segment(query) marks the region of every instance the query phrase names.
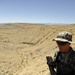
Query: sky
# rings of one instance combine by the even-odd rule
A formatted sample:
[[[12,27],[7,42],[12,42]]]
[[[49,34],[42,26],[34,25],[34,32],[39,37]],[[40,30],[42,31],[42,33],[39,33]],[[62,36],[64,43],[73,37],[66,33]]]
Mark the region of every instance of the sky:
[[[0,23],[58,23],[56,24],[61,23],[68,24],[72,24],[74,23],[75,25],[75,0],[0,0]]]

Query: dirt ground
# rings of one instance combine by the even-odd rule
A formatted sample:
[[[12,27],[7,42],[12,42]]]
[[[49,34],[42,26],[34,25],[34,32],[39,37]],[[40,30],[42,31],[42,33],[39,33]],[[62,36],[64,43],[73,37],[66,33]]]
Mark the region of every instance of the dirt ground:
[[[52,56],[52,58],[54,54],[58,49],[58,48],[56,44],[56,42],[52,41],[56,36],[59,32],[64,31],[68,31],[72,33],[73,35],[73,41],[75,41],[75,25],[41,25],[35,24],[37,25],[29,24],[22,24],[17,23],[13,24],[0,24],[0,75],[49,75],[49,71],[48,67],[46,63],[46,56]],[[75,48],[75,44],[71,44],[72,47]]]

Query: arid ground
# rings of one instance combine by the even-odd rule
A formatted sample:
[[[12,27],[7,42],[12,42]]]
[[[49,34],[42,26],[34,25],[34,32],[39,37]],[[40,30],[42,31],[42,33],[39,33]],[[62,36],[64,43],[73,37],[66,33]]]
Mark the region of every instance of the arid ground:
[[[46,56],[52,56],[52,58],[54,54],[58,49],[58,48],[55,41],[53,41],[53,38],[55,38],[57,34],[61,31],[68,31],[72,33],[73,35],[73,41],[75,41],[75,25],[48,25],[28,24],[18,23],[12,24],[8,23],[10,24],[0,24],[0,75],[49,75],[49,69],[46,63],[47,62],[46,60]],[[71,45],[75,50],[75,44],[71,44]]]

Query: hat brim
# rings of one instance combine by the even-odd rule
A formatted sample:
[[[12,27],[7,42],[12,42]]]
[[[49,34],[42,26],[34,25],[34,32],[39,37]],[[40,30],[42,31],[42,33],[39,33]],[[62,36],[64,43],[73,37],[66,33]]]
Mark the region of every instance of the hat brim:
[[[69,41],[65,39],[59,38],[54,38],[53,41],[60,41],[64,42],[73,43],[75,44],[75,42]]]

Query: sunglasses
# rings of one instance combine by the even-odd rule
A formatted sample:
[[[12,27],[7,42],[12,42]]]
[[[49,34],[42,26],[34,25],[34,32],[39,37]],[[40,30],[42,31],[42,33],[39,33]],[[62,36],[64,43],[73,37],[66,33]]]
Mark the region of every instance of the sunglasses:
[[[60,42],[58,41],[56,42],[58,46],[63,46],[67,44],[69,42]]]

